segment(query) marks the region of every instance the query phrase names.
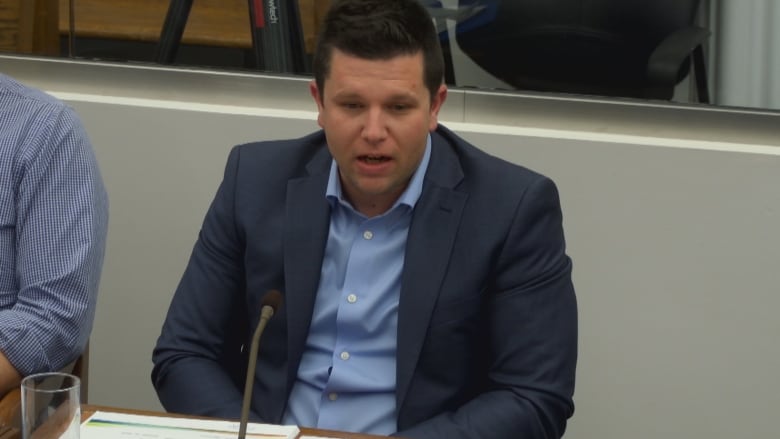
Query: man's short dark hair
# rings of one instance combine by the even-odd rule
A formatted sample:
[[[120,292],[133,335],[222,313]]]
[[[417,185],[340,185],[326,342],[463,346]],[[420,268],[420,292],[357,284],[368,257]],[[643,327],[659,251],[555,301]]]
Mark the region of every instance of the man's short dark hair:
[[[321,95],[324,91],[324,83],[330,72],[333,50],[337,49],[346,54],[369,60],[385,60],[401,55],[414,55],[421,52],[423,56],[423,79],[432,99],[443,81],[444,65],[441,47],[436,29],[428,12],[418,0],[335,0],[324,19],[313,59],[313,69],[316,83]]]

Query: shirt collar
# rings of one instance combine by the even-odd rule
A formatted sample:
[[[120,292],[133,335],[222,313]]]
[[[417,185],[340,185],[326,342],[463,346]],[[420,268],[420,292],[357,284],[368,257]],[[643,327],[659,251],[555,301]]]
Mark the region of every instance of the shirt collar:
[[[393,210],[399,205],[403,204],[413,209],[421,194],[425,174],[429,164],[431,153],[431,138],[430,133],[427,137],[425,151],[422,159],[418,167],[413,174],[409,184],[404,191],[389,210]],[[338,177],[338,166],[334,158],[331,163],[326,193],[326,197],[333,202],[337,201],[342,204],[353,208],[349,202],[344,197],[342,186]]]

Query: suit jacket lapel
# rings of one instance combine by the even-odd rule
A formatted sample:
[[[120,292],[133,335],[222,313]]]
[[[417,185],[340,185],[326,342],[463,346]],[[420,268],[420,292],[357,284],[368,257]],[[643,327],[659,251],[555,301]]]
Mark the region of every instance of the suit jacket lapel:
[[[308,176],[289,180],[287,188],[287,203],[284,230],[284,260],[285,296],[287,312],[288,360],[287,395],[291,391],[308,333],[320,276],[322,262],[329,229],[330,207],[326,199],[325,194],[331,157],[324,146],[321,151],[307,165]]]
[[[397,407],[401,407],[409,387],[423,343],[432,311],[439,293],[440,286],[444,277],[467,195],[453,189],[464,178],[461,166],[448,141],[436,133],[432,133],[432,154],[421,195],[415,209],[407,240],[398,314],[397,367],[396,399]]]

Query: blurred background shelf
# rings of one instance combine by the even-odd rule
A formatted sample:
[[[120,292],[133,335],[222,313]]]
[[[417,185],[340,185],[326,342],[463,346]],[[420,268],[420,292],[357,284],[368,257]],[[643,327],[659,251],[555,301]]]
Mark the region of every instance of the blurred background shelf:
[[[122,61],[152,61],[169,5],[169,0],[0,0],[0,51],[5,52]],[[182,37],[180,56],[176,63],[222,67],[243,67],[252,48],[248,0],[194,0]],[[326,0],[298,0],[306,54],[313,52],[319,22],[330,2]]]

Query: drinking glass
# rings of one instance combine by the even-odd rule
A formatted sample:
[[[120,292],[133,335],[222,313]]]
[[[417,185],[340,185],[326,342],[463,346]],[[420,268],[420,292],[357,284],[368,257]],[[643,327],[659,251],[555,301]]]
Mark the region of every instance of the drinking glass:
[[[49,372],[31,375],[23,379],[21,385],[22,419],[22,439],[78,439],[80,428],[80,379],[74,375],[58,372]]]

